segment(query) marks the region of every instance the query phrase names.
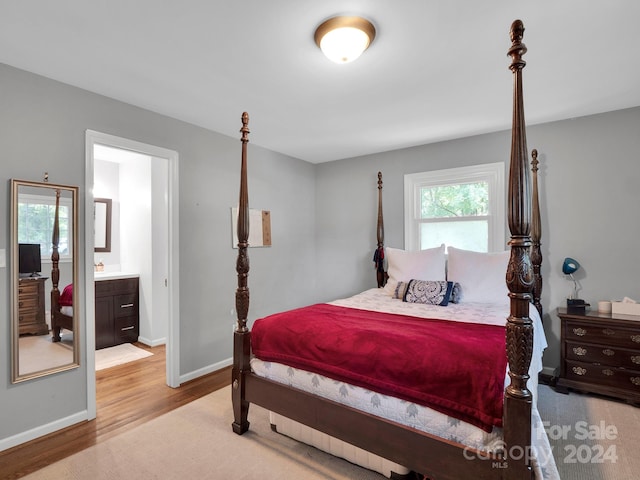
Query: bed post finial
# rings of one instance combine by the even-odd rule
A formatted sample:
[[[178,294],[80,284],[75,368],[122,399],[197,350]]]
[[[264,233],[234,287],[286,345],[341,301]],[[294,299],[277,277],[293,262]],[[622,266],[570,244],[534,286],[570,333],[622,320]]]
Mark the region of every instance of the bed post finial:
[[[507,54],[512,57],[512,61],[511,70],[517,69],[522,70],[527,63],[521,57],[528,51],[524,43],[522,43],[525,29],[522,21],[517,19],[512,24],[510,30],[510,37],[512,45]]]
[[[237,225],[238,247],[238,254],[236,266],[238,285],[236,292],[236,301],[237,323],[234,333],[234,342],[232,380],[232,398],[234,417],[232,428],[235,433],[241,434],[248,430],[249,424],[247,419],[249,404],[245,399],[245,374],[250,371],[250,332],[247,327],[247,321],[249,305],[248,275],[249,271],[249,259],[247,254],[249,230],[249,219],[247,173],[247,147],[249,130],[248,126],[249,118],[248,112],[243,112],[242,117],[241,140],[242,144],[241,169],[241,175]]]
[[[509,369],[510,383],[505,390],[504,437],[506,445],[506,455],[509,467],[505,479],[531,477],[531,467],[528,463],[509,458],[511,453],[510,448],[529,445],[531,440],[531,418],[532,396],[527,386],[533,347],[533,325],[529,315],[529,307],[532,296],[533,279],[530,254],[531,244],[530,232],[531,226],[531,195],[523,102],[522,71],[526,63],[521,57],[528,51],[522,42],[524,27],[520,20],[515,20],[511,26],[510,35],[512,43],[508,53],[512,61],[509,67],[513,74],[513,118],[508,195],[508,220],[511,237],[509,244],[511,248],[511,254],[507,270],[506,279],[510,300],[510,312],[506,326],[506,346]]]

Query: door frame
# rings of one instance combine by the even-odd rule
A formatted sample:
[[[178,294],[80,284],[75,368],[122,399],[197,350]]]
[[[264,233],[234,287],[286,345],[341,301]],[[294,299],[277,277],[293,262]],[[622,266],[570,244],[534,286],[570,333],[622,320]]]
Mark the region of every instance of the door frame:
[[[168,209],[168,281],[167,289],[169,310],[167,322],[166,357],[166,384],[174,389],[180,386],[179,343],[179,232],[178,153],[172,150],[120,137],[91,130],[86,130],[85,142],[85,288],[86,296],[84,304],[85,310],[85,337],[87,380],[87,399],[88,419],[96,418],[96,385],[95,356],[89,353],[95,351],[95,293],[93,277],[94,237],[93,223],[94,145],[99,144],[132,151],[153,157],[168,159],[168,183],[167,187]]]

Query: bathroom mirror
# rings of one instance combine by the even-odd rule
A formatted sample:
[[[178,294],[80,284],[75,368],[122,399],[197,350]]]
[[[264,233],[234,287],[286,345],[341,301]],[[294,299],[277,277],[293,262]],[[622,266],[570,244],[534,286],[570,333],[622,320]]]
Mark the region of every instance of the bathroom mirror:
[[[94,203],[94,252],[111,252],[111,214],[112,200],[105,198],[95,198]]]
[[[77,236],[78,226],[77,199],[78,191],[77,187],[12,179],[11,184],[11,281],[12,297],[12,382],[15,383],[79,367],[78,308],[78,296],[73,296],[73,286],[77,286]]]

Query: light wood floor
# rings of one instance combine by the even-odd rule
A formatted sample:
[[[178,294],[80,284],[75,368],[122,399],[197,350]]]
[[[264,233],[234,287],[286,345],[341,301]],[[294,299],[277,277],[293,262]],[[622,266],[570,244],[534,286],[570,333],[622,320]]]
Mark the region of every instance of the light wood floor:
[[[186,383],[175,389],[168,387],[165,382],[165,346],[151,348],[137,342],[135,345],[153,352],[153,356],[96,372],[97,419],[75,425],[16,447],[0,452],[0,479],[17,479],[75,453],[105,440],[230,384],[231,376],[231,367],[229,367]]]

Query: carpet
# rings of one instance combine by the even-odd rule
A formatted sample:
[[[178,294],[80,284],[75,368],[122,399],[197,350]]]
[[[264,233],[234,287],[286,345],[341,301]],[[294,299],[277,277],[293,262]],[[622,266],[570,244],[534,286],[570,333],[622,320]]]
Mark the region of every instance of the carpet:
[[[232,432],[231,424],[233,420],[230,387],[226,387],[135,428],[24,477],[30,480],[65,479],[69,480],[156,479],[195,479],[280,480],[290,478],[310,480],[381,480],[386,477],[367,470],[271,431],[266,410],[252,404],[250,410],[250,430],[240,437]]]
[[[250,430],[241,437],[231,431],[233,418],[229,386],[119,435],[24,477],[29,480],[67,479],[71,480],[152,479],[195,479],[280,480],[286,478],[299,478],[315,480],[384,480],[382,476],[271,431],[266,410],[255,405],[250,406]],[[547,386],[541,385],[539,389],[539,410],[547,428],[556,461],[562,480],[628,480],[638,478],[640,463],[636,450],[640,440],[640,409],[624,403],[576,393],[565,395],[557,393]]]
[[[564,394],[558,393],[548,386],[540,384],[539,391],[538,408],[543,422],[549,422],[545,425],[561,480],[630,480],[639,478],[640,466],[640,458],[637,453],[637,447],[640,443],[640,409],[626,403],[597,396],[577,393]]]
[[[97,371],[144,358],[153,355],[153,353],[135,346],[129,343],[127,343],[96,350],[95,355],[95,366]]]
[[[40,335],[31,335],[19,337],[19,374],[23,375],[37,371],[48,369],[69,364],[73,362],[73,339],[72,332],[68,334],[62,334],[62,342],[52,342],[50,334]]]

